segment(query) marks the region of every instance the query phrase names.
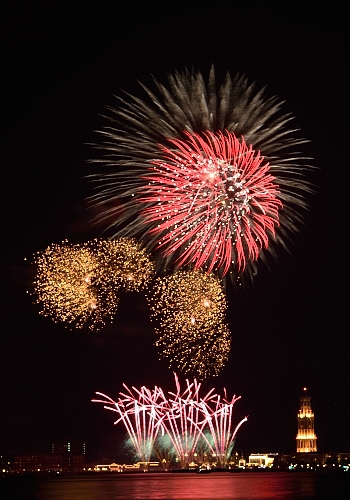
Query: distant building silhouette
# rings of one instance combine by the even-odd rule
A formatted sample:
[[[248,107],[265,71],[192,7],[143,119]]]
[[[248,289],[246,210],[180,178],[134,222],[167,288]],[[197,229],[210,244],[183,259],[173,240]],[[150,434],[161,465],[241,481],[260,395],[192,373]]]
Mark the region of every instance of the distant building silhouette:
[[[311,453],[317,451],[316,441],[316,437],[314,429],[314,414],[311,408],[311,398],[307,391],[306,387],[303,390],[304,392],[300,398],[300,409],[297,416],[298,422],[298,431],[296,439],[296,443],[297,453]]]

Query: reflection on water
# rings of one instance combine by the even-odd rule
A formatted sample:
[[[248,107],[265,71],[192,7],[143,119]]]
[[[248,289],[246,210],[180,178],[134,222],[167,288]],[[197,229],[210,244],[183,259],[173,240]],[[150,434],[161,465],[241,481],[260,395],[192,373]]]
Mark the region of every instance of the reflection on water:
[[[0,483],[0,500],[82,500],[157,499],[177,500],[194,499],[219,500],[232,499],[238,500],[255,499],[263,500],[268,499],[298,500],[303,499],[350,499],[350,474],[334,475],[322,475],[303,473],[242,473],[238,474],[218,473],[202,476],[194,474],[124,474],[100,477],[68,478],[8,478]]]

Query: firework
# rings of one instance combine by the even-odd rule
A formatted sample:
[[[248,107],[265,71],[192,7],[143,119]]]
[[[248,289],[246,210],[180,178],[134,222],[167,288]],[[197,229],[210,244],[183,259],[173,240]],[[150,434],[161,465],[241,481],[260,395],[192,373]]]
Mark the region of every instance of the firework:
[[[123,238],[119,238],[114,240],[98,240],[96,243],[96,252],[98,256],[99,264],[102,270],[104,278],[109,285],[118,290],[122,289],[126,291],[138,291],[142,289],[149,280],[153,277],[154,271],[154,266],[145,250],[133,239]]]
[[[90,243],[72,245],[65,241],[60,244],[54,244],[48,247],[42,252],[37,253],[34,260],[37,267],[37,274],[34,284],[35,288],[36,302],[42,306],[41,314],[52,317],[56,322],[61,321],[73,324],[78,328],[82,328],[87,323],[92,330],[100,329],[104,324],[107,318],[111,320],[116,311],[119,299],[112,290],[105,286],[104,281],[101,277],[101,267]]]
[[[139,391],[133,387],[133,392],[124,384],[127,393],[121,393],[117,402],[102,393],[97,392],[96,394],[105,398],[101,400],[93,400],[93,402],[99,402],[104,404],[104,408],[117,413],[118,417],[114,424],[116,424],[122,421],[128,433],[131,442],[139,459],[145,463],[149,462],[157,434],[162,422],[161,405],[158,401],[164,402],[165,399],[162,390],[157,387],[152,391],[143,386]]]
[[[172,275],[157,279],[153,295],[148,298],[151,309],[151,319],[157,323],[155,330],[158,336],[156,343],[160,357],[167,357],[171,365],[182,371],[194,373],[200,380],[213,375],[217,375],[227,361],[231,343],[230,331],[225,323],[226,301],[222,286],[218,278],[211,274],[206,274],[198,269],[193,271],[178,271]]]
[[[235,428],[233,424],[233,405],[239,398],[233,397],[231,401],[227,401],[226,390],[223,398],[216,394],[214,389],[209,390],[204,396],[200,395],[201,384],[195,379],[191,382],[186,379],[186,389],[182,392],[178,377],[175,373],[176,392],[168,392],[167,398],[161,388],[155,387],[152,391],[144,387],[139,390],[134,387],[130,389],[124,384],[126,392],[121,392],[117,401],[101,393],[95,393],[103,397],[92,401],[102,403],[105,408],[118,414],[115,424],[122,422],[125,426],[129,436],[127,443],[132,445],[138,458],[142,461],[148,463],[153,452],[159,459],[167,469],[174,457],[182,468],[186,468],[195,461],[198,465],[208,463],[209,455],[212,463],[224,467],[228,464],[238,429],[248,419],[244,418]]]
[[[208,428],[208,432],[203,434],[203,439],[207,444],[212,456],[215,456],[217,462],[220,467],[226,467],[231,456],[237,433],[242,424],[247,421],[247,417],[241,420],[235,428],[232,424],[233,406],[240,397],[233,396],[231,401],[223,400],[218,395],[213,405],[213,400],[210,405],[206,400],[201,400],[200,405]]]
[[[112,241],[95,240],[82,244],[69,244],[67,240],[60,244],[54,244],[50,246],[43,252],[37,253],[34,260],[37,267],[37,276],[34,284],[37,301],[42,307],[41,314],[52,317],[56,321],[61,321],[73,324],[80,329],[87,323],[91,330],[96,330],[104,326],[106,320],[112,321],[118,307],[120,289],[127,291],[137,291],[141,289],[153,274],[153,265],[145,252],[135,241],[123,238]]]
[[[215,397],[213,388],[201,399],[199,393],[201,385],[196,379],[191,383],[186,379],[187,389],[181,394],[181,387],[177,376],[175,373],[176,393],[169,392],[169,400],[163,411],[165,415],[163,426],[169,437],[176,454],[178,460],[182,468],[186,468],[193,461],[195,452],[200,438],[206,425],[206,421],[199,422],[202,416],[200,404],[200,400],[207,404]]]
[[[169,367],[175,368],[185,373],[191,373],[201,380],[209,378],[218,375],[228,361],[229,354],[231,346],[231,334],[226,324],[218,324],[214,330],[203,328],[200,335],[196,336],[183,335],[174,333],[170,330],[155,330],[159,337],[155,344],[158,349],[159,357],[168,359]]]
[[[214,69],[211,69],[207,85],[200,73],[186,71],[169,77],[170,89],[155,81],[156,92],[143,86],[150,103],[129,95],[127,99],[119,99],[120,108],[110,110],[110,125],[101,132],[105,140],[99,147],[106,153],[99,163],[111,168],[108,174],[96,174],[97,190],[92,203],[110,206],[100,216],[107,219],[112,217],[116,235],[137,236],[145,239],[148,249],[158,251],[163,257],[160,267],[169,269],[189,265],[209,271],[214,270],[224,277],[228,272],[233,280],[247,272],[252,277],[256,272],[258,258],[265,260],[267,252],[275,256],[275,248],[279,244],[285,247],[290,236],[299,229],[307,205],[303,197],[312,190],[304,177],[310,168],[297,150],[298,146],[306,141],[294,136],[296,128],[288,128],[292,116],[279,113],[282,105],[276,98],[263,99],[263,90],[254,94],[254,85],[248,85],[246,78],[237,76],[232,80],[229,74],[217,92]]]
[[[155,285],[153,295],[149,296],[148,300],[150,304],[152,319],[157,320],[162,328],[172,327],[174,330],[188,333],[190,335],[199,335],[201,330],[204,326],[209,327],[214,327],[224,320],[226,311],[226,299],[219,279],[212,274],[208,275],[201,271],[179,271],[163,278],[158,278]]]
[[[170,438],[168,434],[163,432],[159,432],[153,446],[153,451],[155,456],[158,460],[164,469],[164,470],[168,470],[172,461],[176,458],[176,452],[173,446]]]
[[[274,177],[268,174],[269,166],[260,155],[247,146],[243,138],[239,141],[233,133],[215,134],[209,132],[202,138],[197,134],[192,135],[187,132],[188,141],[171,140],[174,150],[164,148],[164,159],[154,161],[156,176],[149,176],[148,196],[143,199],[150,206],[143,211],[146,223],[159,223],[150,232],[163,235],[159,242],[159,247],[165,247],[165,255],[169,255],[181,249],[181,254],[178,259],[178,265],[193,263],[196,268],[205,267],[208,271],[219,270],[225,275],[234,263],[239,271],[245,270],[247,260],[256,261],[261,250],[268,247],[269,236],[275,237],[275,228],[279,223],[279,210],[283,205],[277,197],[278,190]]]

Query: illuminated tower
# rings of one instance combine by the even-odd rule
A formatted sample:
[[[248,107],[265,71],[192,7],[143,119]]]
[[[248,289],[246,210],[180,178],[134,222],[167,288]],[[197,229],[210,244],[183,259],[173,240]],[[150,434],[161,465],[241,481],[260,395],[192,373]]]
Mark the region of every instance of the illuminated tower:
[[[300,398],[300,409],[298,415],[298,433],[296,438],[297,444],[297,453],[304,453],[315,452],[317,451],[316,440],[317,439],[314,430],[314,414],[311,409],[311,397],[307,393],[307,388],[303,388],[304,393]]]

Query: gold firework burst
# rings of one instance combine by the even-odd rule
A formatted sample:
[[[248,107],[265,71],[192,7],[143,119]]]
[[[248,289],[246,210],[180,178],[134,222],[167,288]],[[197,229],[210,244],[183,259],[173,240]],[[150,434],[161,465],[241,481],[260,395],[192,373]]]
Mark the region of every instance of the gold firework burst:
[[[117,309],[119,301],[119,290],[132,291],[139,291],[154,274],[154,266],[146,252],[134,239],[120,238],[115,240],[95,240],[81,244],[71,244],[67,241],[49,246],[45,251],[36,253],[34,260],[37,267],[37,273],[34,285],[37,298],[36,302],[42,306],[41,314],[52,317],[55,322],[62,321],[80,328],[87,324],[91,330],[97,330],[105,325],[106,320],[112,321]]]
[[[53,244],[44,251],[36,254],[34,260],[37,267],[37,273],[34,285],[37,298],[36,302],[42,306],[41,314],[52,317],[55,322],[61,321],[73,324],[78,328],[82,328],[87,323],[92,331],[103,327],[106,319],[112,319],[117,309],[119,298],[111,288],[107,287],[103,278],[104,273],[99,261],[98,255],[92,243],[76,244],[69,244],[67,240],[60,244]]]
[[[214,329],[203,327],[199,335],[194,335],[182,334],[178,331],[174,331],[170,329],[164,330],[155,329],[159,336],[155,344],[158,348],[160,358],[168,358],[170,367],[176,367],[185,373],[190,373],[200,380],[208,378],[212,376],[217,376],[227,362],[231,346],[231,334],[227,325],[223,323],[219,323]]]
[[[128,291],[140,291],[145,285],[154,276],[154,266],[145,250],[134,239],[122,238],[118,238],[113,240],[100,240],[96,242],[96,249],[97,257],[103,273],[104,279],[111,287]]]
[[[227,361],[231,343],[230,331],[224,322],[226,310],[226,299],[219,279],[215,276],[199,270],[193,271],[179,271],[170,276],[159,278],[156,282],[154,294],[148,298],[151,310],[151,319],[157,323],[156,332],[159,337],[156,343],[160,356],[168,358],[171,366],[175,365],[182,371],[195,373],[198,378],[205,378],[212,375],[217,375]]]
[[[149,300],[151,308],[152,318],[158,321],[162,328],[167,328],[171,326],[174,329],[187,332],[191,335],[195,335],[200,332],[203,327],[213,327],[224,320],[226,309],[226,299],[220,282],[218,278],[212,274],[206,274],[200,270],[192,271],[178,271],[172,275],[157,279],[155,290],[153,295]]]

